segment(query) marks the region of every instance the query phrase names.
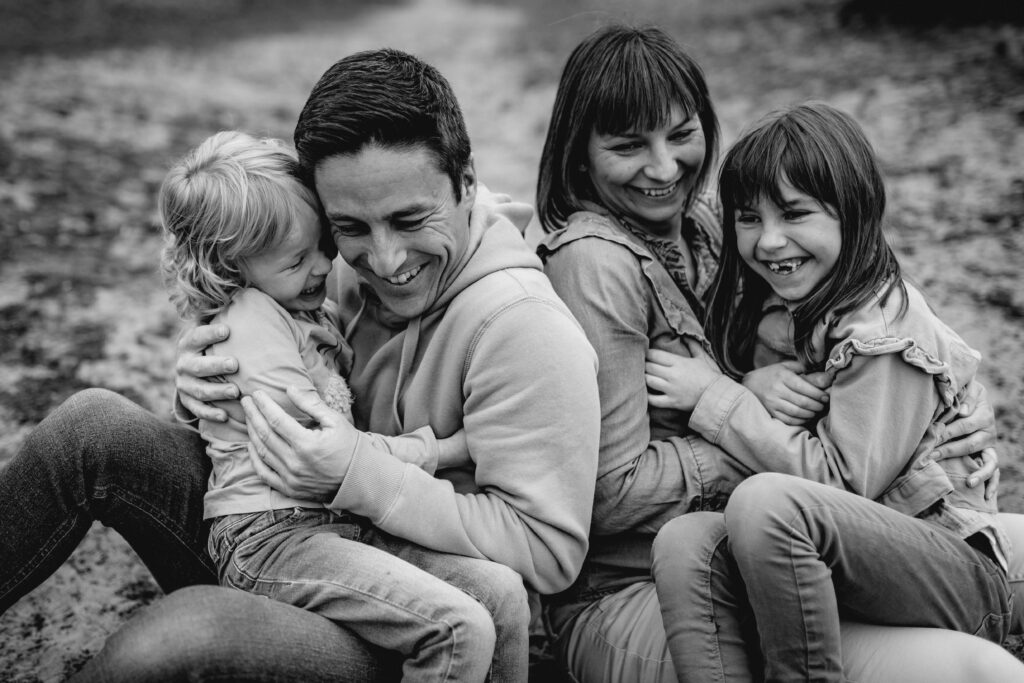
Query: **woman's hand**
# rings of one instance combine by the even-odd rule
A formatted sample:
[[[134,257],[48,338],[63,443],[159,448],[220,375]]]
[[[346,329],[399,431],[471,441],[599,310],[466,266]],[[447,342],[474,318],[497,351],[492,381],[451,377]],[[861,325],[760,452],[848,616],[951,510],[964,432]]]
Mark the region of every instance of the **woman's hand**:
[[[193,415],[199,418],[216,422],[225,422],[228,418],[226,412],[209,404],[209,401],[238,399],[239,388],[231,382],[211,382],[204,378],[234,374],[238,368],[237,360],[229,357],[203,356],[203,351],[212,344],[225,340],[230,333],[225,325],[201,325],[188,330],[179,338],[175,380],[178,399],[183,407]]]
[[[689,358],[658,349],[649,349],[646,356],[645,373],[646,382],[649,390],[648,399],[650,405],[654,407],[690,411],[694,409],[702,394],[721,374],[719,368],[700,346],[687,340],[687,345],[693,356]]]
[[[948,424],[939,427],[939,444],[933,452],[931,457],[936,461],[949,458],[966,457],[980,454],[982,462],[979,466],[971,457],[969,466],[978,468],[968,479],[967,487],[975,487],[984,481],[986,501],[995,496],[999,481],[998,457],[994,447],[996,440],[996,428],[994,411],[987,399],[986,389],[978,381],[969,383],[967,393],[961,403],[958,413],[958,418]]]
[[[824,372],[805,374],[803,365],[798,361],[792,360],[765,366],[749,372],[743,377],[742,384],[756,396],[772,417],[792,426],[802,426],[814,418],[824,410],[829,398],[827,391],[832,382],[832,376]]]
[[[307,429],[298,423],[262,391],[255,391],[252,397],[244,397],[241,402],[246,416],[246,425],[250,440],[249,451],[250,459],[259,477],[269,486],[291,497],[321,502],[329,502],[335,497],[347,471],[359,432],[338,412],[331,409],[316,396],[289,388],[287,392],[289,398],[297,408],[311,417],[319,424],[319,428]]]

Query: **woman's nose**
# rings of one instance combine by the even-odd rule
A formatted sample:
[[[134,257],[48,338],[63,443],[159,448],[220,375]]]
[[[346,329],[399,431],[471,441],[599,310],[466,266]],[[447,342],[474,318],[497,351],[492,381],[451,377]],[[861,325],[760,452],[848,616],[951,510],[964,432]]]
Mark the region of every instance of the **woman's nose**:
[[[651,146],[645,170],[646,175],[653,180],[668,183],[675,179],[677,175],[678,162],[675,155],[665,144],[657,144]]]

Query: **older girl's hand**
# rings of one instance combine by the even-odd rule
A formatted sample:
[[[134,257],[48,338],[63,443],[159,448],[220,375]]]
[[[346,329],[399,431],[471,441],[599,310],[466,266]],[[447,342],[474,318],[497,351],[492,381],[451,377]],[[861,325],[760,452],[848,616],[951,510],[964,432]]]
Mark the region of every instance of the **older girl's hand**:
[[[250,459],[259,477],[272,488],[292,497],[320,502],[329,502],[334,498],[346,474],[359,433],[342,414],[330,408],[316,396],[289,388],[287,392],[289,398],[297,408],[318,422],[319,428],[310,429],[303,427],[263,392],[257,391],[250,397],[244,397],[241,402],[246,416],[246,426],[250,440],[249,451]]]
[[[237,372],[238,364],[235,358],[203,355],[203,351],[209,346],[227,338],[230,332],[225,325],[203,325],[186,330],[178,341],[175,382],[178,401],[185,410],[195,417],[216,422],[224,422],[228,419],[225,411],[209,404],[212,401],[238,399],[239,388],[234,383],[209,381],[205,378],[220,377]]]
[[[721,371],[710,357],[696,344],[687,343],[693,356],[689,358],[658,349],[649,349],[646,356],[645,377],[649,391],[648,400],[652,407],[692,411],[706,389],[721,375]]]
[[[824,372],[805,374],[803,365],[798,361],[789,360],[784,362],[771,364],[747,373],[742,380],[742,384],[756,396],[772,417],[792,426],[802,426],[820,414],[826,407],[829,397],[827,391],[832,381],[832,376]]]

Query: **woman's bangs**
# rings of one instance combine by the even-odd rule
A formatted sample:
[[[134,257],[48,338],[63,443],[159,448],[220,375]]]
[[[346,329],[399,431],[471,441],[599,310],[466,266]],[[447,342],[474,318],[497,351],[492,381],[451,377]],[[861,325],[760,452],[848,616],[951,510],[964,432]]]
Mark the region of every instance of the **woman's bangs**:
[[[688,117],[697,110],[693,95],[683,84],[667,77],[667,70],[661,65],[648,60],[642,62],[620,65],[625,71],[619,71],[619,67],[607,70],[605,75],[610,77],[610,71],[618,71],[622,76],[601,78],[590,109],[595,112],[594,127],[599,134],[616,134],[628,132],[653,130],[667,125],[670,121],[673,105],[679,105]]]

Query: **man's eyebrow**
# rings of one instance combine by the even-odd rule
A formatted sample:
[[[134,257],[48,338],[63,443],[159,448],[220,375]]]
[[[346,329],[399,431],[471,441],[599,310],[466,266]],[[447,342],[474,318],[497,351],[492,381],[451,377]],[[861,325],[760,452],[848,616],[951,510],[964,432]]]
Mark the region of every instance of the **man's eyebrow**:
[[[385,219],[389,222],[423,214],[428,212],[432,212],[432,207],[425,204],[418,204],[399,209],[387,215]],[[362,219],[358,219],[339,212],[325,212],[327,219],[331,221],[339,221],[362,222]]]

